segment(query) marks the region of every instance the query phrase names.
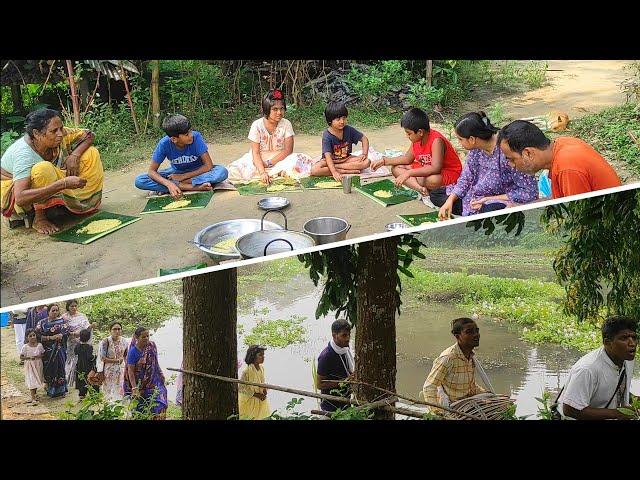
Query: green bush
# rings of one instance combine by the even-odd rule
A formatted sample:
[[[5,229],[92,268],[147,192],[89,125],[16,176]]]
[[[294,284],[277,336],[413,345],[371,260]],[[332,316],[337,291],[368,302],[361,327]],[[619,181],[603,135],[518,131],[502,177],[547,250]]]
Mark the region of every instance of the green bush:
[[[347,75],[345,79],[358,97],[360,97],[362,103],[370,103],[375,99],[384,96],[392,91],[401,89],[410,79],[411,74],[407,69],[407,62],[403,60],[385,60],[371,66],[368,70],[364,71],[354,67]]]
[[[428,85],[426,79],[422,78],[417,81],[419,82],[409,85],[409,92],[407,98],[412,107],[420,108],[426,111],[432,110],[435,105],[441,103],[445,96],[445,92],[444,88],[437,88],[432,85]]]
[[[3,131],[0,137],[0,155],[4,154],[8,147],[16,141],[20,137],[19,133],[13,130]]]

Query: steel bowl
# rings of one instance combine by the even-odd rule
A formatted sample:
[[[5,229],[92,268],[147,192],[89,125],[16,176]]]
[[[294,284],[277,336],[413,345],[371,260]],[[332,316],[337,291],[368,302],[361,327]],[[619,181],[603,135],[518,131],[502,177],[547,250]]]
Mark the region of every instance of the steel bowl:
[[[241,255],[234,247],[234,251],[226,253],[219,250],[213,250],[212,247],[218,243],[232,237],[239,238],[249,233],[261,230],[261,220],[257,219],[236,219],[215,223],[204,228],[195,235],[193,243],[211,258],[217,262],[236,259],[240,259]],[[265,231],[278,230],[282,230],[281,226],[273,222],[267,221],[263,221]]]
[[[285,208],[290,205],[289,199],[282,197],[272,196],[274,197],[270,197],[264,198],[258,201],[257,204],[260,209],[269,211],[272,210],[280,210]]]
[[[317,217],[309,220],[303,225],[303,229],[304,233],[312,237],[315,241],[317,245],[321,245],[339,241],[345,240],[347,234],[351,227],[351,225],[344,219],[336,217]]]
[[[394,222],[386,225],[385,228],[388,231],[392,231],[397,230],[410,228],[411,227],[407,224],[403,222]]]
[[[310,236],[300,232],[285,230],[261,230],[248,233],[238,239],[236,243],[236,249],[244,259],[249,259],[311,247],[316,245],[314,239]]]

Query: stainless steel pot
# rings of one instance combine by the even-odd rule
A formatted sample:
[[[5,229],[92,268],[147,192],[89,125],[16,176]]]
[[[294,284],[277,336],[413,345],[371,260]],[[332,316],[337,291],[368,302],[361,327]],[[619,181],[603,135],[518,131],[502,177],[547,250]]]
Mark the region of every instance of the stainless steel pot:
[[[303,229],[304,233],[312,237],[315,241],[317,245],[321,245],[339,241],[346,239],[347,234],[351,227],[351,226],[346,220],[336,217],[317,217],[309,220],[303,225]]]
[[[272,212],[280,213],[285,219],[285,226],[284,230],[261,230],[245,234],[236,241],[236,248],[244,260],[248,259],[315,246],[316,243],[312,237],[304,233],[288,230],[287,219],[285,214],[281,211],[276,210],[266,211],[262,218],[263,222],[266,215]]]

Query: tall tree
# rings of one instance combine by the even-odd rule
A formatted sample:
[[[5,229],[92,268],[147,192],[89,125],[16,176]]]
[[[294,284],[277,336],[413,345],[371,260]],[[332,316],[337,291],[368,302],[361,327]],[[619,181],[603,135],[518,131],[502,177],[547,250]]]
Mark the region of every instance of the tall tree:
[[[159,87],[159,60],[152,60],[151,63],[152,74],[151,83],[151,90],[152,112],[152,121],[155,128],[160,128],[160,110]]]
[[[224,270],[183,278],[183,338],[183,369],[190,370],[237,379],[237,268]],[[183,418],[191,420],[226,420],[229,416],[238,414],[238,404],[237,387],[233,384],[185,374],[183,398]]]

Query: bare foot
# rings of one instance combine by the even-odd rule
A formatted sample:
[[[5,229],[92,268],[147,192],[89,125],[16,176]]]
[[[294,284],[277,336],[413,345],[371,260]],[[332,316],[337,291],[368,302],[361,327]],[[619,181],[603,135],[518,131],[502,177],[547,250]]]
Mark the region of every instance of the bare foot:
[[[32,227],[34,229],[39,233],[48,235],[59,231],[59,228],[54,224],[48,220],[43,210],[38,210],[36,212]]]
[[[181,190],[186,191],[211,191],[213,188],[211,184],[212,183],[207,182],[196,186],[194,186],[189,182],[184,182],[186,183],[181,183],[179,186]]]

